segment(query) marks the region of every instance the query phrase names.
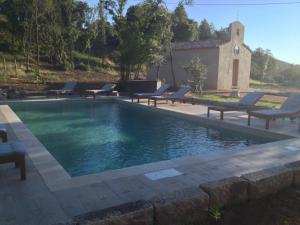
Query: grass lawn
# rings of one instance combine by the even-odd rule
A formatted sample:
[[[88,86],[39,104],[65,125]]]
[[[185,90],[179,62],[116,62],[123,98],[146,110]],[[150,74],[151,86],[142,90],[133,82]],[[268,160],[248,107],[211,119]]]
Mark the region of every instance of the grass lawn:
[[[252,79],[250,79],[250,85],[257,86],[271,86],[278,87],[281,85],[274,83],[270,83],[270,82],[268,83],[263,81]]]
[[[199,99],[214,101],[219,102],[235,102],[239,101],[239,98],[230,97],[217,95],[215,94],[207,94],[201,95],[193,93],[192,93],[188,96]],[[277,102],[273,102],[264,100],[262,100],[257,103],[258,106],[261,106],[269,108],[278,108],[282,105],[281,104]]]

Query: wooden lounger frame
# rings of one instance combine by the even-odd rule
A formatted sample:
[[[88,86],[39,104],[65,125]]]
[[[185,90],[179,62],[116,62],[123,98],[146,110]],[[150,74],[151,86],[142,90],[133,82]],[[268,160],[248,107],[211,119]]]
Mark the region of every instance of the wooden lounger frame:
[[[15,163],[15,167],[18,168],[20,168],[20,174],[21,180],[26,180],[26,168],[25,159],[25,155],[21,154],[11,154],[13,155],[1,156],[0,157],[0,164],[7,163],[11,163],[11,162]]]
[[[248,121],[247,123],[249,127],[251,124],[251,118],[252,116],[255,117],[259,118],[264,119],[266,120],[265,127],[265,129],[269,129],[270,125],[270,121],[273,120],[280,118],[292,118],[299,117],[299,112],[295,113],[289,113],[277,115],[259,115],[251,114],[251,112],[248,112]]]
[[[20,176],[21,180],[26,180],[26,167],[25,158],[25,154],[15,154],[17,153],[9,155],[4,156],[0,156],[0,164],[9,163],[13,162],[14,163],[16,168],[20,168]],[[2,142],[7,142],[7,132],[4,130],[0,130],[0,137],[2,138]]]

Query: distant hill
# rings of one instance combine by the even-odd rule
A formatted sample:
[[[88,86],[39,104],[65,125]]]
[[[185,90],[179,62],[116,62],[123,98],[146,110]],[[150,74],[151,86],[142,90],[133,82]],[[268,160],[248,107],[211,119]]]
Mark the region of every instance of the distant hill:
[[[277,83],[282,85],[293,86],[300,86],[300,65],[293,64],[276,59],[272,54],[270,50],[265,50],[261,48],[258,48],[253,51],[252,57],[251,74],[251,78],[257,80],[267,82]]]
[[[286,69],[290,67],[291,66],[300,67],[300,65],[298,64],[294,64],[284,61],[277,59],[274,57],[272,58],[276,61],[276,65],[281,68],[284,69]]]

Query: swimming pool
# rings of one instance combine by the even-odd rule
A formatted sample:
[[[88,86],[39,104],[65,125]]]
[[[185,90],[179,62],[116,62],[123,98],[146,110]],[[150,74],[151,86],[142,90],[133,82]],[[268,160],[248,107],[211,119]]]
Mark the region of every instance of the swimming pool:
[[[20,118],[71,176],[79,176],[153,162],[188,156],[239,149],[246,149],[243,147],[275,141],[273,139],[255,136],[235,131],[212,127],[167,113],[157,111],[127,103],[111,100],[70,100],[66,101],[46,101],[12,102],[8,104],[15,111]]]

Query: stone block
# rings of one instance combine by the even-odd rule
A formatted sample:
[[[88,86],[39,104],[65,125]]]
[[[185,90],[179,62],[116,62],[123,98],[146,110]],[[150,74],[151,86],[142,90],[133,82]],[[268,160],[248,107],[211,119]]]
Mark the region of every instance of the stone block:
[[[201,185],[201,188],[209,195],[210,199],[209,203],[210,207],[214,206],[223,207],[223,206],[235,204],[240,203],[247,200],[248,198],[248,181],[244,179],[237,177],[231,177],[224,179],[220,180],[206,183]]]
[[[296,161],[294,162],[290,162],[292,163],[285,164],[285,166],[293,171],[294,178],[293,181],[293,185],[297,187],[300,187],[300,161]]]
[[[209,197],[204,191],[199,188],[190,188],[180,189],[180,190],[154,197],[151,201],[154,207],[154,213],[155,221],[157,225],[179,225],[191,223],[199,221],[208,211]]]
[[[287,188],[291,186],[293,182],[293,172],[292,170],[288,168],[283,166],[278,166],[280,167],[276,167],[255,172],[243,175],[242,178],[243,178],[249,181],[249,191],[248,196],[249,194],[249,199],[257,199],[267,195],[276,193],[281,190]]]
[[[79,216],[75,217],[73,223],[77,225],[153,225],[153,207],[150,202],[142,201],[136,201],[138,202],[127,203],[119,206],[113,207],[106,209],[92,212]]]

